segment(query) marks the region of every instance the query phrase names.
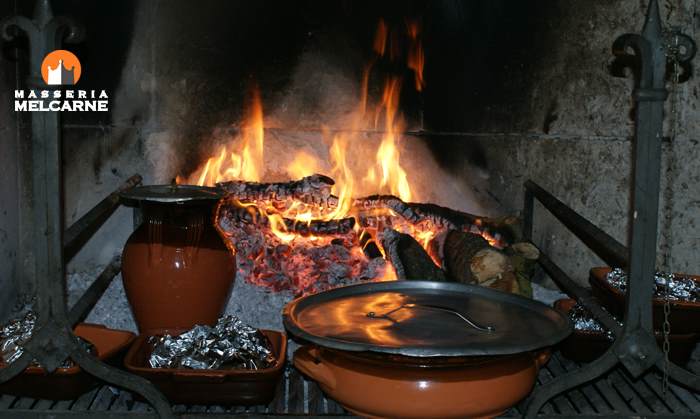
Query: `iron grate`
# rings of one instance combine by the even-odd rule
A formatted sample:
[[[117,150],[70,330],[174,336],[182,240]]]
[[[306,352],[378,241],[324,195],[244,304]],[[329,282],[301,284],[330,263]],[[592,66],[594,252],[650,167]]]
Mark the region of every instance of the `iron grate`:
[[[620,416],[643,416],[647,417],[684,416],[690,417],[700,415],[700,394],[693,393],[673,384],[663,398],[661,378],[652,372],[636,380],[630,377],[624,370],[617,368],[597,380],[558,396],[546,403],[540,412],[540,416],[547,417],[595,416],[599,417]],[[298,371],[289,367],[273,401],[265,406],[174,405],[173,410],[179,416],[189,418],[214,415],[218,417],[235,416],[255,417],[260,416],[282,416],[289,417],[302,416],[347,417],[351,415],[332,399],[326,398],[317,384],[304,378]],[[106,417],[154,417],[155,413],[147,404],[134,399],[131,393],[109,386],[101,386],[74,400],[66,401],[41,400],[7,395],[0,396],[0,417]],[[540,372],[536,383],[543,384],[556,377],[578,368],[579,364],[570,361],[556,353]],[[522,406],[518,406],[505,413],[502,417],[520,417],[523,411]]]

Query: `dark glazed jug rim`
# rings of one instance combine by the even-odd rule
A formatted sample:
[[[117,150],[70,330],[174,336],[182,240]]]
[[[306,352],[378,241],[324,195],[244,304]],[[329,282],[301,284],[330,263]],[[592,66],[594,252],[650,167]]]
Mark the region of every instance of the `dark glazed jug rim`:
[[[208,203],[213,204],[225,196],[226,192],[221,188],[192,185],[148,185],[134,188],[121,193],[120,197],[124,204],[134,206],[145,203],[172,204],[177,204],[184,205]]]

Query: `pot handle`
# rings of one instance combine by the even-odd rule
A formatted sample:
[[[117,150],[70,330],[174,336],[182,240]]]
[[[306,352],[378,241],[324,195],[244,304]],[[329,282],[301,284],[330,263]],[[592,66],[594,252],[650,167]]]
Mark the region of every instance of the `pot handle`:
[[[538,371],[545,365],[546,365],[549,360],[551,356],[551,349],[547,348],[542,350],[538,352],[534,355],[535,366]]]
[[[319,352],[317,347],[303,346],[295,351],[293,361],[295,367],[308,376],[319,382],[321,385],[326,387],[331,390],[335,389],[336,381],[335,377],[329,367],[323,364],[319,357]]]

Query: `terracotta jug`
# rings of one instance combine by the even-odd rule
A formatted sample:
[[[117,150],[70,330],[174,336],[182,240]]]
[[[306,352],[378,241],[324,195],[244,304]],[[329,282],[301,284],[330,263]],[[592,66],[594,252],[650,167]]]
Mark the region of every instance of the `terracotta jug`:
[[[190,328],[196,324],[214,324],[225,308],[235,277],[236,267],[234,255],[229,251],[213,225],[212,219],[213,209],[219,196],[207,188],[176,186],[151,186],[134,189],[122,197],[137,201],[142,209],[143,221],[130,237],[124,247],[122,265],[122,277],[126,294],[140,332],[149,335]]]

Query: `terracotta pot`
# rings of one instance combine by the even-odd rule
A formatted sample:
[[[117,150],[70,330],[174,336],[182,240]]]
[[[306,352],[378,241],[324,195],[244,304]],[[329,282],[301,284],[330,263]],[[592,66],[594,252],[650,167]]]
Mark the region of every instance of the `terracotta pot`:
[[[595,360],[604,354],[609,349],[613,342],[606,337],[605,333],[601,332],[585,330],[575,330],[570,336],[560,343],[560,348],[562,355],[571,360],[577,362],[590,362]],[[684,334],[674,334],[669,335],[670,346],[669,357],[672,362],[679,365],[683,365],[687,364],[698,340],[699,335],[694,333]],[[555,302],[554,308],[567,315],[576,303],[575,299],[560,299]],[[663,334],[658,331],[655,334],[657,342],[661,349],[663,345]]]
[[[614,315],[622,320],[624,314],[626,295],[608,282],[606,278],[611,269],[607,267],[592,268],[590,272],[589,282],[591,286],[592,295],[598,299],[603,306]],[[681,334],[700,333],[700,302],[678,301],[670,300],[670,308],[669,321],[671,325],[671,331],[675,334]],[[655,298],[653,301],[653,317],[654,329],[661,330],[663,326],[664,314],[663,309],[664,303],[663,299]],[[700,276],[687,275],[697,282],[700,282]]]
[[[365,353],[356,353],[306,346],[297,350],[294,355],[294,364],[298,369],[318,382],[324,392],[355,414],[367,417],[416,418],[438,418],[493,417],[503,412],[525,397],[532,390],[539,368],[549,360],[550,350],[502,356],[430,359],[388,355],[376,355]]]
[[[235,277],[235,259],[213,226],[212,215],[214,202],[205,201],[194,203],[161,203],[147,202],[142,204],[144,222],[134,232],[128,240],[123,251],[122,274],[125,290],[137,324],[141,333],[149,335],[190,328],[197,324],[214,324],[225,308]]]
[[[27,368],[19,375],[0,385],[0,394],[8,394],[39,399],[60,400],[75,399],[95,387],[99,382],[96,378],[85,372],[77,364],[67,368],[59,368],[49,375],[44,368],[37,366],[31,366]],[[75,335],[80,337],[93,344],[95,351],[94,355],[101,360],[110,363],[118,363],[120,357],[135,338],[132,332],[109,329],[102,325],[88,324],[83,323],[76,326],[74,330]],[[4,363],[0,361],[0,369],[5,367]]]
[[[142,335],[138,337],[127,353],[124,363],[128,370],[149,380],[173,403],[214,404],[261,405],[270,403],[274,397],[277,386],[283,375],[286,361],[287,337],[286,333],[269,330],[261,330],[270,341],[276,361],[274,365],[268,368],[256,370],[233,369],[219,370],[207,370],[160,368],[151,368],[148,364],[148,359],[154,346],[149,342],[149,336]]]

